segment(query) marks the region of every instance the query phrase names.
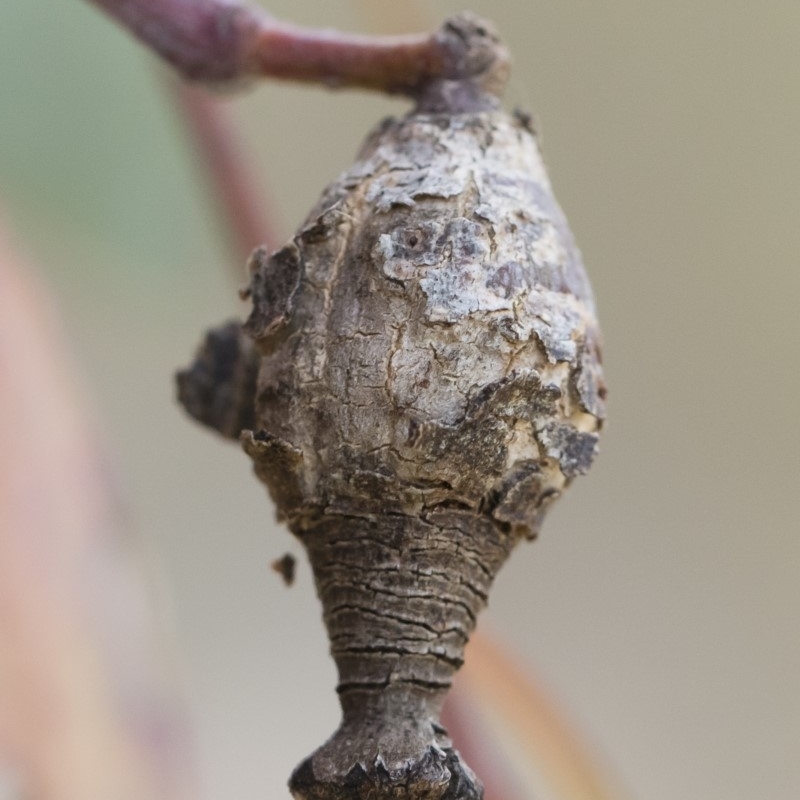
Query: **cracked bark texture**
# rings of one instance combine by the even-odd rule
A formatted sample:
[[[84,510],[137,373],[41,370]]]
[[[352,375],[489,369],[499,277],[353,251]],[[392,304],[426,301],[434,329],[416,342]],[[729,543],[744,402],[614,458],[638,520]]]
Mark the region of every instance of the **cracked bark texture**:
[[[180,377],[180,396],[196,419],[240,440],[285,520],[307,549],[339,673],[341,728],[294,772],[290,784],[294,797],[309,800],[381,799],[462,800],[482,797],[481,785],[459,758],[438,719],[441,705],[496,573],[518,540],[535,537],[547,507],[592,462],[605,409],[596,312],[581,258],[551,190],[533,131],[524,115],[509,115],[473,92],[438,85],[404,118],[386,120],[370,135],[354,166],[328,187],[294,238],[275,254],[258,249],[250,261],[252,312],[242,329],[231,325],[209,335],[194,366]]]

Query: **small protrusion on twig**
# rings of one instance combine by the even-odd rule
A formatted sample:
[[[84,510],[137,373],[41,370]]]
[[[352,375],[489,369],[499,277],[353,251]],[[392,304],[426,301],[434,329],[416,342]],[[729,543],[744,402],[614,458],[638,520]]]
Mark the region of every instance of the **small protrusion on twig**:
[[[259,361],[260,357],[250,339],[245,335],[239,322],[233,321],[208,332],[190,367],[178,373],[176,377],[179,401],[195,420],[214,429],[227,438],[238,441],[241,430],[254,428],[254,402]]]
[[[470,84],[475,92],[495,98],[501,97],[510,73],[510,56],[493,24],[471,12],[463,12],[446,20],[434,36],[438,46],[448,53],[446,69],[439,75],[432,75],[422,86],[422,95],[431,94],[431,89],[442,83]]]
[[[257,76],[318,83],[333,87],[357,87],[420,98],[433,85],[452,82],[469,85],[473,91],[494,97],[501,95],[508,76],[509,57],[492,26],[472,13],[463,13],[449,19],[435,33],[394,36],[351,35],[327,30],[306,29],[279,21],[259,9],[227,0],[91,0],[189,79],[219,85]]]

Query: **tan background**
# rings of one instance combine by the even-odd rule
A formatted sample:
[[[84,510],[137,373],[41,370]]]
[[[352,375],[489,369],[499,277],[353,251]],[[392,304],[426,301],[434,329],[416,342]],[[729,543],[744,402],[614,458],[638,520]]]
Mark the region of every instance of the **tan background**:
[[[671,2],[473,2],[499,24],[517,60],[509,102],[535,110],[555,188],[586,256],[604,324],[612,416],[599,463],[553,514],[539,543],[522,548],[502,574],[484,624],[500,631],[535,670],[640,800],[796,800],[800,795],[800,536],[800,426],[798,419],[800,325],[800,4],[795,0]],[[334,682],[307,568],[302,563],[296,588],[286,591],[267,564],[296,544],[272,522],[271,510],[243,455],[190,424],[173,404],[170,374],[187,359],[204,327],[238,310],[219,227],[152,60],[82,2],[1,1],[0,6],[0,202],[54,285],[95,401],[131,521],[145,536],[164,587],[163,609],[172,616],[207,798],[284,798],[286,775],[337,723]],[[357,93],[335,95],[308,88],[265,86],[233,103],[287,232],[302,217],[326,181],[346,166],[371,123],[404,104]],[[275,2],[269,8],[300,23],[396,31],[419,23],[390,2]],[[458,2],[430,2],[423,6],[430,22],[460,8]]]

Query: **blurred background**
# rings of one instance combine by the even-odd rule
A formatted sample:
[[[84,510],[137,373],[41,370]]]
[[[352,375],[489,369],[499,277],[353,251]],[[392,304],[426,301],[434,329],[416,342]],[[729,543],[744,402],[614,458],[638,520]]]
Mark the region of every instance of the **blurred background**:
[[[599,461],[552,512],[539,542],[521,546],[500,576],[481,626],[503,640],[531,669],[632,799],[793,800],[800,796],[800,487],[800,358],[800,5],[795,0],[674,2],[523,2],[474,0],[470,8],[495,20],[515,59],[508,104],[533,111],[556,192],[578,239],[593,281],[604,331],[611,411]],[[287,775],[338,723],[335,683],[310,574],[296,542],[274,522],[272,507],[242,452],[191,423],[175,404],[172,374],[190,358],[204,328],[244,311],[235,293],[245,274],[232,260],[209,188],[155,59],[85,2],[0,2],[0,202],[10,227],[47,279],[57,299],[105,444],[128,523],[144,538],[160,615],[174,637],[173,656],[194,728],[194,743],[205,798],[284,798]],[[368,129],[384,115],[403,113],[407,103],[361,93],[265,83],[226,101],[253,156],[252,170],[272,198],[272,226],[288,237],[328,181],[349,164]],[[442,0],[410,6],[386,0],[269,0],[270,11],[296,23],[384,33],[430,28],[464,4]],[[287,551],[300,557],[296,585],[288,590],[268,565]]]

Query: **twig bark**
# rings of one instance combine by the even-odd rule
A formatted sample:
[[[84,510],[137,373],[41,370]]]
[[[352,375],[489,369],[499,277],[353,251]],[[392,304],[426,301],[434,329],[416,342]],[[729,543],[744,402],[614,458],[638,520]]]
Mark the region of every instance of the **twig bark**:
[[[369,137],[354,166],[328,187],[291,242],[270,256],[259,250],[251,261],[253,312],[242,330],[231,324],[209,335],[194,365],[180,375],[181,398],[192,416],[230,438],[239,438],[286,521],[308,550],[338,672],[343,721],[339,730],[295,771],[290,786],[298,800],[346,800],[364,794],[378,800],[402,795],[414,800],[479,800],[482,790],[469,769],[458,759],[438,719],[441,704],[498,569],[520,538],[535,536],[547,508],[592,461],[604,412],[595,310],[581,259],[552,193],[535,140],[524,118],[480,112],[418,113],[385,122]]]
[[[226,0],[89,0],[109,14],[190,80],[220,83],[261,76],[339,86],[351,86],[418,97],[424,88],[439,80],[479,79],[482,89],[499,95],[507,77],[508,56],[490,26],[472,15],[463,15],[447,22],[436,33],[385,37],[349,35],[325,30],[305,29],[278,21],[261,10]]]

